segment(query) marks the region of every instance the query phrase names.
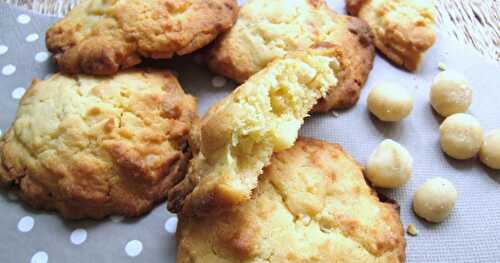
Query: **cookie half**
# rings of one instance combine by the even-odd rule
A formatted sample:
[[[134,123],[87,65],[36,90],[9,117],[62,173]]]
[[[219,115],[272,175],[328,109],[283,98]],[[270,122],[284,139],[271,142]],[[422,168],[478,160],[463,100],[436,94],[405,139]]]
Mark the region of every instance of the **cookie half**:
[[[337,84],[336,74],[341,66],[335,58],[337,49],[331,47],[302,52],[291,53],[282,59],[276,60],[235,90],[228,96],[211,107],[201,121],[201,127],[194,134],[200,138],[195,139],[194,148],[198,150],[190,164],[189,170],[185,178],[169,191],[168,207],[170,211],[187,215],[205,216],[218,213],[223,210],[239,204],[249,199],[252,191],[257,185],[258,177],[262,172],[263,167],[267,165],[273,152],[284,150],[291,147],[294,143],[305,117],[319,99],[325,96],[329,88]]]
[[[396,65],[408,70],[413,71],[417,70],[424,53],[436,42],[435,8],[432,0],[347,0],[346,5],[349,13],[359,17],[367,22],[373,30],[375,37],[375,45],[386,57]]]
[[[295,1],[279,0],[251,0],[242,6],[235,26],[216,41],[208,54],[208,64],[213,71],[239,82],[243,82],[275,59],[284,57],[290,51],[303,50],[326,43],[334,44],[340,47],[345,55],[341,62],[347,66],[339,76],[339,84],[315,107],[314,111],[325,112],[334,109],[344,109],[354,106],[358,99],[360,91],[367,79],[368,75],[372,68],[374,57],[373,37],[370,29],[366,23],[358,18],[346,16],[334,13],[323,0],[299,0]]]
[[[380,201],[376,193],[366,184],[361,168],[340,146],[317,140],[301,138],[288,150],[274,154],[250,200],[219,215],[205,218],[180,216],[177,230],[177,263],[245,262],[405,262],[405,240],[402,226],[396,205]]]
[[[20,102],[14,123],[0,141],[0,182],[18,190],[23,200],[37,209],[56,210],[66,218],[100,218],[110,215],[137,216],[150,210],[154,203],[165,199],[169,188],[185,173],[188,161],[191,156],[187,142],[190,129],[196,117],[196,103],[193,97],[185,94],[175,77],[167,71],[145,70],[124,71],[115,76],[98,78],[81,75],[68,76],[57,74],[45,81],[35,80]]]
[[[136,0],[83,0],[76,6],[61,20],[49,28],[46,34],[46,44],[48,49],[54,53],[54,57],[61,71],[68,73],[85,73],[97,75],[108,75],[113,74],[122,69],[128,68],[140,63],[142,57],[161,58],[169,58],[175,55],[182,55],[190,53],[206,45],[232,26],[237,15],[238,9],[236,0],[154,0],[150,1]]]

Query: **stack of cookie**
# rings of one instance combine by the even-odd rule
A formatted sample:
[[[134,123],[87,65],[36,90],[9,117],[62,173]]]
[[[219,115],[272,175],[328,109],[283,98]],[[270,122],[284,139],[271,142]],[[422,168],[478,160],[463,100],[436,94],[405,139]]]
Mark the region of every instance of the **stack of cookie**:
[[[62,71],[44,82],[36,80],[20,102],[15,122],[0,142],[0,183],[19,190],[22,199],[36,208],[59,211],[66,218],[101,218],[111,215],[138,216],[151,210],[155,203],[168,199],[168,210],[179,214],[177,261],[182,262],[403,262],[405,258],[405,242],[397,206],[381,200],[365,181],[361,167],[337,145],[311,139],[298,138],[298,132],[308,114],[353,107],[373,65],[375,46],[397,64],[411,70],[416,69],[422,53],[434,43],[433,16],[426,13],[428,7],[409,0],[384,0],[348,1],[349,12],[363,19],[334,13],[323,0],[251,0],[239,9],[235,0],[84,0],[64,18],[49,29],[46,38],[48,48]],[[242,84],[228,96],[214,105],[201,119],[196,116],[196,99],[185,93],[176,78],[167,69],[135,68],[143,58],[166,59],[191,53],[213,42],[203,52],[210,69]],[[402,34],[408,27],[419,33]],[[411,13],[411,20],[398,19]]]
[[[56,210],[68,218],[101,218],[113,214],[128,216],[138,216],[151,210],[154,204],[165,199],[170,188],[185,173],[191,154],[187,138],[197,118],[195,98],[185,93],[174,75],[165,69],[144,69],[134,68],[144,57],[167,58],[192,52],[208,44],[234,24],[239,8],[234,0],[148,1],[137,0],[123,1],[84,0],[64,18],[48,29],[46,36],[47,48],[52,52],[61,72],[44,81],[35,80],[20,102],[15,122],[0,142],[0,182],[18,189],[23,200],[36,208]]]

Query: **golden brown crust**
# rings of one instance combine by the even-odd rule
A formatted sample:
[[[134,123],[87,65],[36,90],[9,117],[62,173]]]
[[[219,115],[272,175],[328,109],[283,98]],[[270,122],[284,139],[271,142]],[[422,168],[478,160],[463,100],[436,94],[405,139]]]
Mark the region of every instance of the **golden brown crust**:
[[[210,108],[201,121],[201,127],[193,132],[195,148],[197,152],[190,164],[189,170],[185,178],[169,191],[168,206],[170,211],[187,215],[196,215],[203,216],[220,212],[225,209],[233,207],[250,198],[251,192],[257,185],[258,177],[274,152],[286,149],[292,146],[297,136],[299,129],[308,113],[321,97],[325,95],[329,87],[337,84],[336,75],[340,67],[335,57],[338,51],[335,47],[326,46],[306,52],[291,53],[284,58],[273,62],[242,85],[225,98]]]
[[[353,106],[358,100],[360,91],[366,80],[372,68],[374,56],[373,37],[368,25],[357,18],[340,15],[333,12],[323,0],[306,0],[289,2],[285,0],[270,1],[260,0],[250,0],[241,8],[239,17],[234,27],[219,38],[210,49],[207,55],[208,64],[213,71],[242,83],[274,59],[281,58],[289,51],[302,50],[325,43],[330,43],[339,46],[345,55],[343,63],[347,67],[339,78],[339,83],[337,87],[331,89],[327,98],[323,99],[313,111],[324,112],[334,109],[344,109]]]
[[[58,74],[45,81],[35,81],[22,99],[13,125],[0,141],[0,181],[18,189],[22,198],[34,208],[56,210],[68,218],[100,218],[112,214],[136,216],[151,210],[153,204],[166,198],[167,191],[186,171],[191,154],[187,144],[187,138],[193,121],[196,117],[196,103],[193,97],[186,95],[173,75],[167,71],[149,70],[137,70],[124,72],[110,78],[95,78],[78,75],[71,77]]]
[[[408,70],[413,71],[417,70],[423,55],[434,43],[436,39],[434,6],[431,0],[347,0],[347,9],[350,14],[355,15],[368,22],[374,33],[376,47],[395,64]]]
[[[219,215],[203,218],[180,216],[177,234],[178,245],[177,262],[203,263],[222,262],[405,262],[405,242],[403,230],[398,211],[393,204],[381,202],[374,191],[365,182],[362,170],[350,156],[344,152],[340,146],[317,140],[301,138],[288,150],[274,154],[250,200]]]
[[[233,24],[238,12],[236,0],[129,0],[84,0],[71,10],[67,16],[49,28],[46,35],[46,44],[48,49],[54,53],[54,57],[61,70],[68,73],[85,73],[99,75],[109,75],[140,63],[141,57],[164,58],[169,58],[175,55],[182,55],[190,53],[208,44],[220,34],[230,28]]]
[[[338,76],[339,82],[337,86],[331,89],[326,97],[320,100],[313,110],[315,112],[326,112],[332,110],[339,110],[351,108],[356,104],[359,98],[361,90],[365,83],[373,66],[375,51],[373,44],[373,35],[367,23],[357,18],[348,16],[337,15],[332,12],[331,14],[337,25],[336,27],[337,31],[331,31],[330,35],[332,42],[343,48],[344,55],[342,60],[345,64],[343,73]]]
[[[351,15],[356,16],[360,13],[359,12],[363,6],[364,5],[371,0],[346,0],[346,8]]]

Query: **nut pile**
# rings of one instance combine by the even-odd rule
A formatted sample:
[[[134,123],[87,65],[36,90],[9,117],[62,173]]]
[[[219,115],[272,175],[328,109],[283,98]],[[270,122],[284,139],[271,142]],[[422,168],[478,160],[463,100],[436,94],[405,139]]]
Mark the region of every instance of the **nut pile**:
[[[478,155],[483,164],[492,169],[500,169],[500,129],[493,130],[485,136],[478,120],[467,112],[472,103],[473,91],[466,77],[456,71],[443,69],[434,79],[430,89],[430,103],[434,111],[445,118],[439,129],[441,150],[453,159],[464,160],[472,158]],[[386,139],[380,143],[368,158],[366,170],[366,176],[374,186],[384,188],[397,188],[406,184],[412,176],[412,158],[408,150],[400,144],[390,139]],[[436,223],[444,221],[453,209],[457,200],[458,194],[452,182],[442,177],[434,177],[419,186],[414,193],[413,202],[413,209],[416,215],[429,222]],[[409,116],[413,108],[413,98],[406,88],[397,83],[385,82],[374,87],[370,92],[367,99],[368,110],[378,119],[385,122],[398,122]],[[411,230],[411,235],[415,235],[416,231]]]

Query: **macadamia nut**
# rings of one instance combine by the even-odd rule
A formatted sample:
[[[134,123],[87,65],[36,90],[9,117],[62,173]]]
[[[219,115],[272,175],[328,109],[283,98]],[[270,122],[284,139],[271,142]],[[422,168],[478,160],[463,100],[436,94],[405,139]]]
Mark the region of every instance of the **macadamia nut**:
[[[500,129],[495,129],[487,134],[485,138],[482,146],[480,150],[480,158],[483,163],[487,166],[491,168],[500,170]]]
[[[413,202],[413,209],[416,214],[430,222],[434,222],[436,223],[441,222],[446,219],[453,208],[457,199],[458,194],[453,184],[448,180],[440,177],[436,177],[426,181],[425,183],[418,187],[414,195]]]
[[[468,114],[459,113],[450,116],[440,125],[440,141],[443,152],[456,159],[462,160],[474,157],[479,151],[483,142],[483,131],[478,121],[472,116]]]
[[[438,74],[434,80],[431,88],[430,97],[431,103],[436,112],[445,117],[449,116],[453,114],[466,112],[472,101],[472,90],[469,85],[467,79],[459,73],[454,71],[447,70]]]
[[[374,186],[386,188],[394,188],[402,186],[410,179],[412,172],[412,158],[407,150],[398,143],[390,139],[386,139],[379,144],[375,150],[370,156],[367,165],[367,176]]]
[[[396,122],[401,120],[409,115],[413,108],[413,101],[412,97],[405,88],[395,83],[386,82],[377,86],[370,91],[367,102],[369,111],[382,121],[391,122]]]

